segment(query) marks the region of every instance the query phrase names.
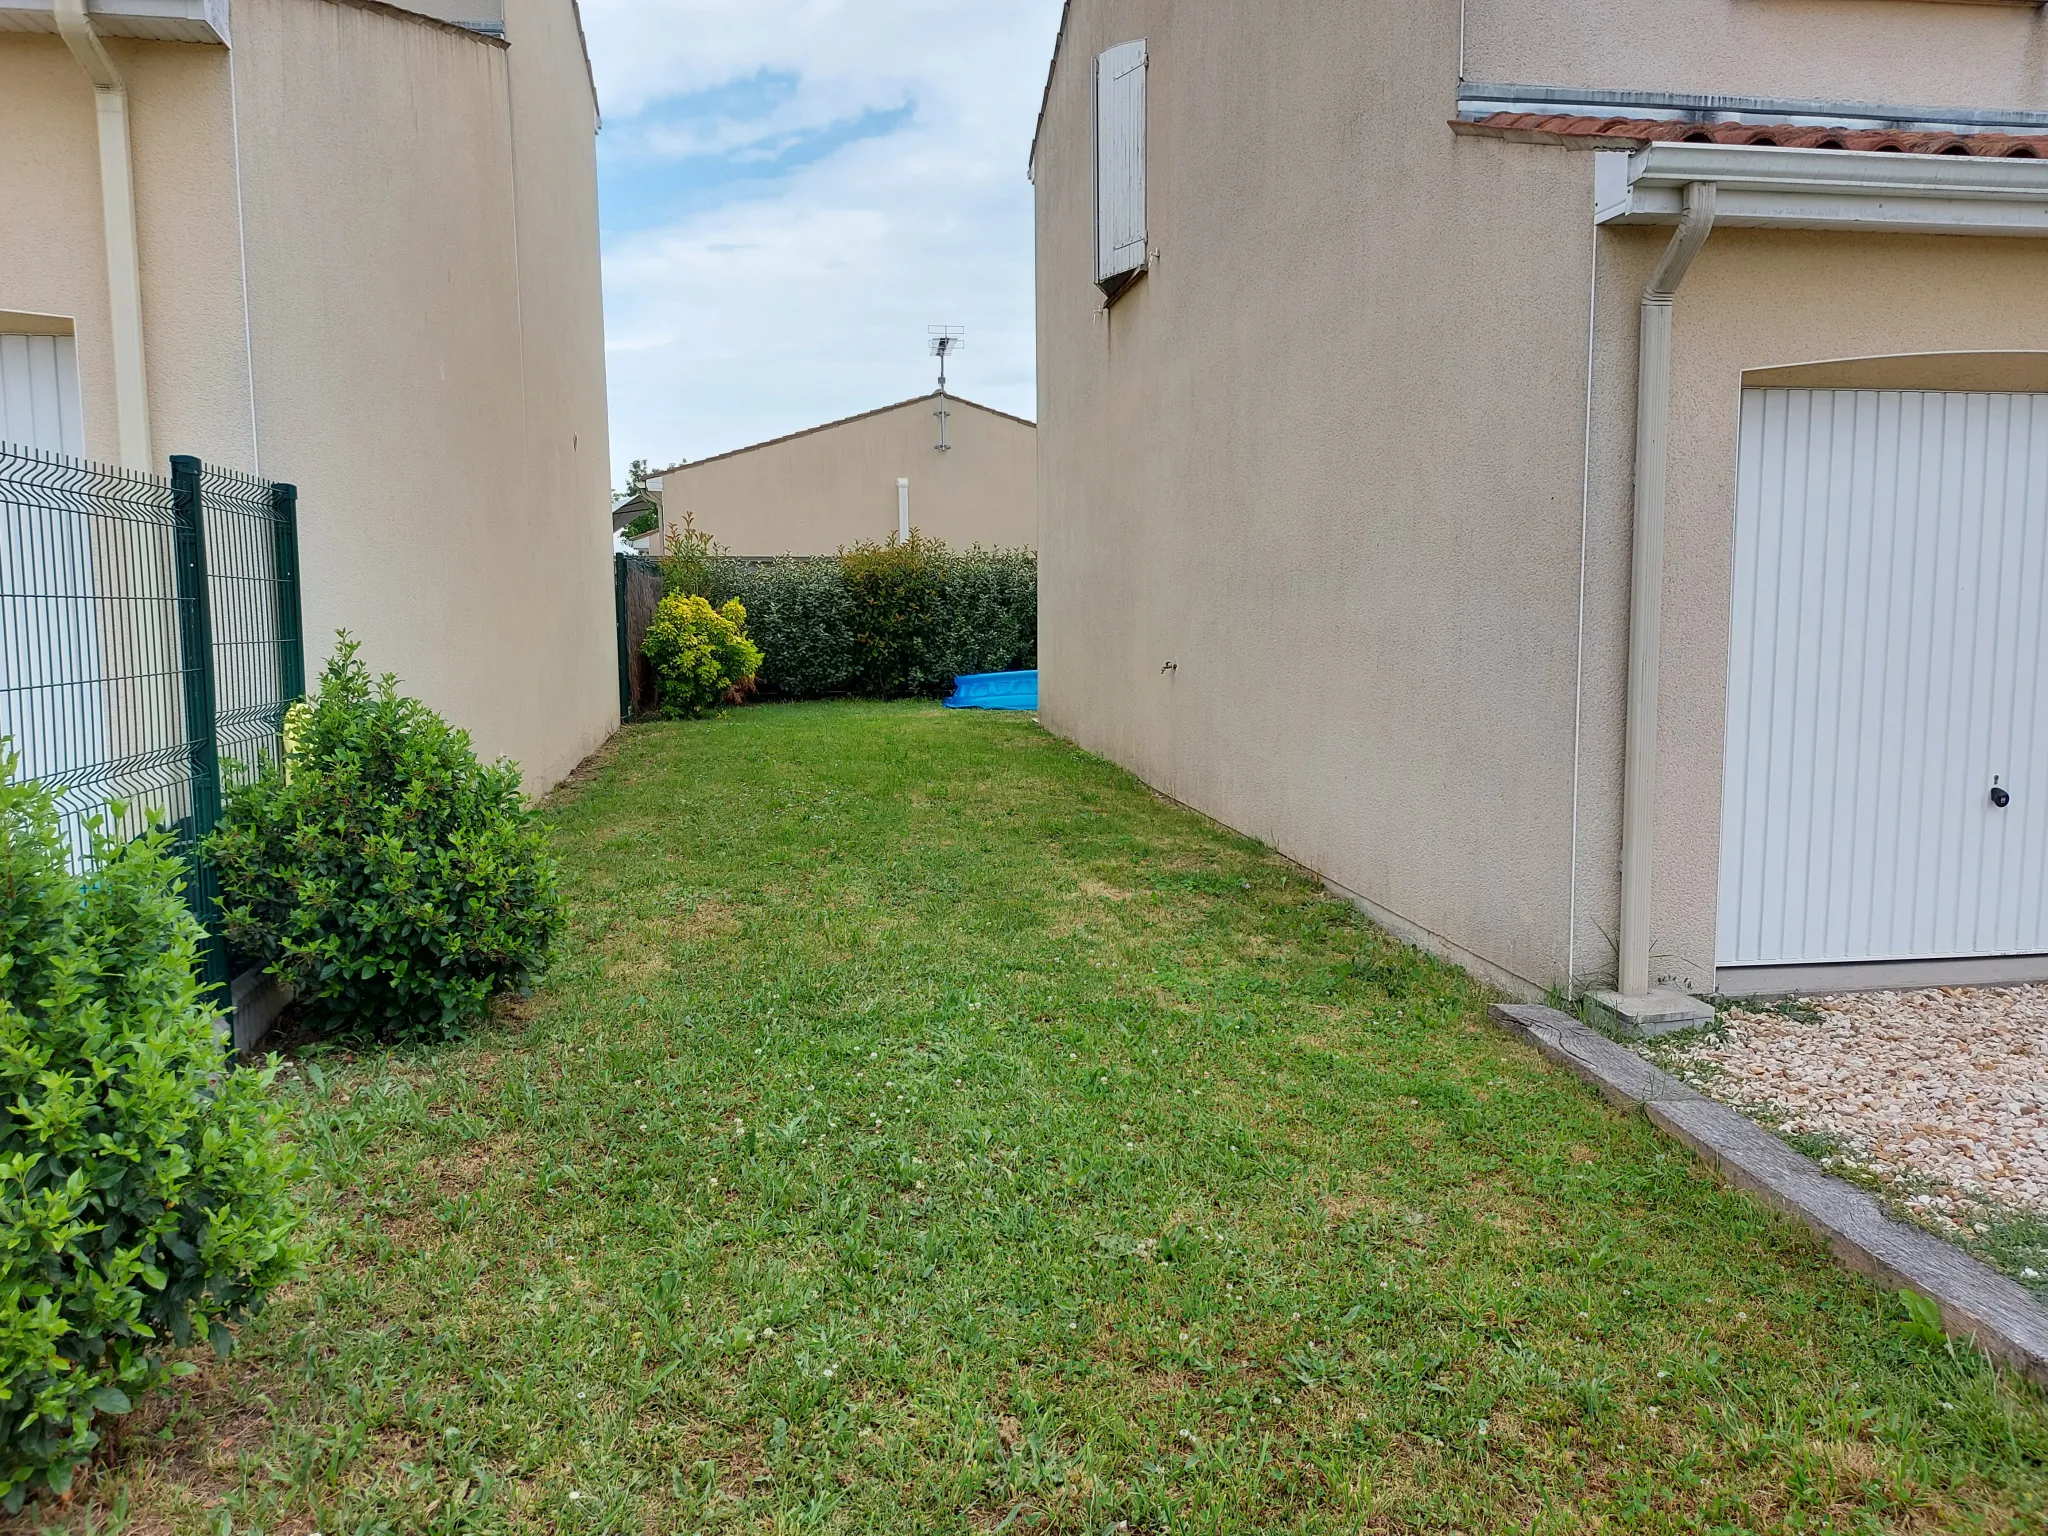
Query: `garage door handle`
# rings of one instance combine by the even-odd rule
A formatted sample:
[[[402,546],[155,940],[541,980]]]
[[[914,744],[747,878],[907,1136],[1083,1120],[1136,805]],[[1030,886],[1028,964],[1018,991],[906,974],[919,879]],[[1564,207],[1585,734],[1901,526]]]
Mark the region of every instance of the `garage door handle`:
[[[1995,808],[2004,809],[2009,805],[2011,798],[2009,792],[1995,781],[1990,793],[1990,801]]]

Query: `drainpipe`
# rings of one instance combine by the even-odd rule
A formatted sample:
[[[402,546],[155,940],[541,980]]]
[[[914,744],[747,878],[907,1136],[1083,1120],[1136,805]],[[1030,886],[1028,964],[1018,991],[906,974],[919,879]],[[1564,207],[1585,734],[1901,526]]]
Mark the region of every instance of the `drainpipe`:
[[[1651,852],[1656,794],[1656,742],[1661,639],[1661,603],[1667,488],[1671,338],[1675,294],[1712,229],[1716,211],[1716,185],[1709,182],[1687,183],[1679,224],[1641,299],[1631,601],[1625,741],[1618,991],[1626,997],[1644,997],[1650,992]]]
[[[908,478],[900,477],[896,481],[898,502],[898,532],[899,542],[908,543],[911,530],[909,499],[910,482]]]
[[[147,472],[153,469],[143,348],[142,311],[126,86],[93,27],[82,0],[53,0],[57,29],[95,90],[105,244],[108,275],[119,461],[127,468]]]

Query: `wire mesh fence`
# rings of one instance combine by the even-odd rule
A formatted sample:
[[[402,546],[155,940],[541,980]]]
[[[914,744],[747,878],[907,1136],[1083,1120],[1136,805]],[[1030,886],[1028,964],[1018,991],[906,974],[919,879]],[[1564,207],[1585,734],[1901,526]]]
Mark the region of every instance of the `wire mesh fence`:
[[[50,787],[73,858],[83,859],[93,818],[120,836],[154,825],[173,826],[189,844],[211,829],[219,815],[222,772],[247,772],[281,754],[284,711],[303,691],[294,490],[176,457],[163,478],[0,443],[0,730],[19,757],[17,773]],[[188,893],[209,934],[205,979],[226,982],[228,960],[218,938],[213,872],[197,860]]]

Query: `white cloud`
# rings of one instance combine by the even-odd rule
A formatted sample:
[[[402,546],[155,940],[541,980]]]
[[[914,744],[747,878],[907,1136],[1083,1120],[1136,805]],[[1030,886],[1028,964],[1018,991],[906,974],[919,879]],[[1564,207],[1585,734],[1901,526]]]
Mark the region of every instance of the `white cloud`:
[[[959,392],[1021,414],[1034,414],[1031,198],[1024,167],[1060,0],[585,0],[585,19],[608,127],[606,290],[613,460],[695,458],[929,390],[934,370],[923,346],[927,324],[964,324],[970,339],[953,375]],[[846,139],[821,157],[774,175],[778,148],[804,134]],[[680,214],[659,213],[682,157],[702,158]],[[887,112],[904,114],[887,133],[847,136],[848,126]],[[765,75],[776,89],[749,89]]]

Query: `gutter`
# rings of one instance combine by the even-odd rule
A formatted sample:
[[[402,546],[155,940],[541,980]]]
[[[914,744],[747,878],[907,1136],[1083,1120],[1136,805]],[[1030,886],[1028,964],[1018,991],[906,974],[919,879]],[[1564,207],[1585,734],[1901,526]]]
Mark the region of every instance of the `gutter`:
[[[54,15],[58,31],[95,91],[105,248],[106,252],[119,460],[125,468],[145,472],[153,470],[144,350],[138,240],[136,229],[128,99],[124,82],[106,51],[81,0],[54,0]]]
[[[1650,990],[1651,853],[1656,795],[1656,734],[1661,645],[1661,601],[1668,478],[1669,401],[1672,322],[1676,292],[1714,227],[1718,192],[1714,182],[1687,183],[1679,225],[1641,295],[1632,566],[1625,747],[1618,991],[1626,997],[1646,997]]]

